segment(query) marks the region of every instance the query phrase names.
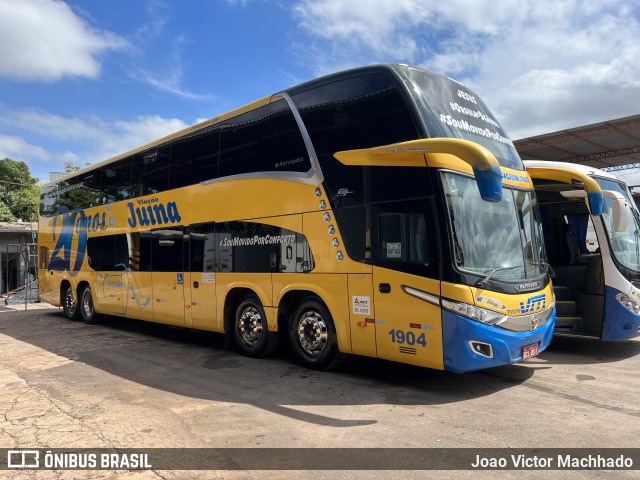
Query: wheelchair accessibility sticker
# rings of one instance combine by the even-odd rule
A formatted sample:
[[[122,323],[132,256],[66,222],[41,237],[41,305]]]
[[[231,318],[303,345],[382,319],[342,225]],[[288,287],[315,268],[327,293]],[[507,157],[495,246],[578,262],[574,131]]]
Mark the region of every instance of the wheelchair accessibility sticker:
[[[177,273],[177,284],[182,286],[184,278],[183,273]]]

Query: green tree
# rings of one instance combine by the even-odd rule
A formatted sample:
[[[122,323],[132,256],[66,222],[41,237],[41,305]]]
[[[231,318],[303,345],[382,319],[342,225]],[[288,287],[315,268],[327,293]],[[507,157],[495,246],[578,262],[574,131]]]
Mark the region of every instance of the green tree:
[[[14,221],[20,219],[26,221],[36,221],[38,215],[39,189],[37,185],[38,179],[31,176],[28,166],[25,162],[17,161],[7,158],[0,160],[0,221]]]

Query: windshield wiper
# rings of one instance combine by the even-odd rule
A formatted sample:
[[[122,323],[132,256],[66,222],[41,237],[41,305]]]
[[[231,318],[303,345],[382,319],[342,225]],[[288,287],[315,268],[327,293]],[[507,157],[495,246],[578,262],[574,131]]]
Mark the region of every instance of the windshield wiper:
[[[531,263],[530,265],[542,267],[546,267],[547,271],[548,274],[550,279],[554,279],[556,276],[555,272],[550,264],[549,264],[545,262],[542,262],[538,263]]]
[[[493,269],[487,276],[477,282],[476,282],[475,286],[477,287],[484,288],[486,285],[489,279],[496,273],[502,271],[511,270],[516,268],[520,268],[520,266],[513,266],[511,267],[505,267]]]

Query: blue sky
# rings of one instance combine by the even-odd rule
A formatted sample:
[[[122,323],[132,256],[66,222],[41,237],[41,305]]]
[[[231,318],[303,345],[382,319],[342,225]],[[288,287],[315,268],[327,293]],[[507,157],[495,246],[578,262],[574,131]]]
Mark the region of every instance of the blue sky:
[[[485,100],[513,139],[640,113],[640,9],[635,2],[616,0],[587,1],[571,0],[309,0],[108,0],[0,0],[0,156],[28,162],[33,175],[45,181],[50,171],[60,171],[67,160],[82,165],[99,161],[256,99],[323,74],[371,63],[399,62],[413,64],[451,76],[470,87]]]

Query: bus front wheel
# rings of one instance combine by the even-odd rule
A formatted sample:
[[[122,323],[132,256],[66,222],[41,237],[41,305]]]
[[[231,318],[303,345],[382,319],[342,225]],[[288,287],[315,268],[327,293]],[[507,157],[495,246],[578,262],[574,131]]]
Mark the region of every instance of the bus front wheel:
[[[236,309],[234,320],[233,332],[235,343],[241,353],[248,356],[258,358],[270,355],[277,347],[277,334],[269,332],[267,318],[264,309],[258,296],[253,294],[245,296]]]
[[[71,285],[67,285],[64,291],[63,300],[62,305],[64,314],[68,319],[73,320],[78,320],[80,313],[78,308],[78,304],[76,300],[76,295],[74,289]]]
[[[80,306],[80,310],[83,321],[88,324],[92,324],[97,323],[98,319],[98,314],[96,313],[91,289],[90,286],[87,285],[84,289],[81,296]]]
[[[306,297],[299,302],[291,318],[289,326],[289,333],[290,341],[294,355],[301,364],[309,368],[319,370],[328,370],[336,367],[344,360],[345,356],[339,352],[335,327],[331,316],[327,308],[314,297]]]

